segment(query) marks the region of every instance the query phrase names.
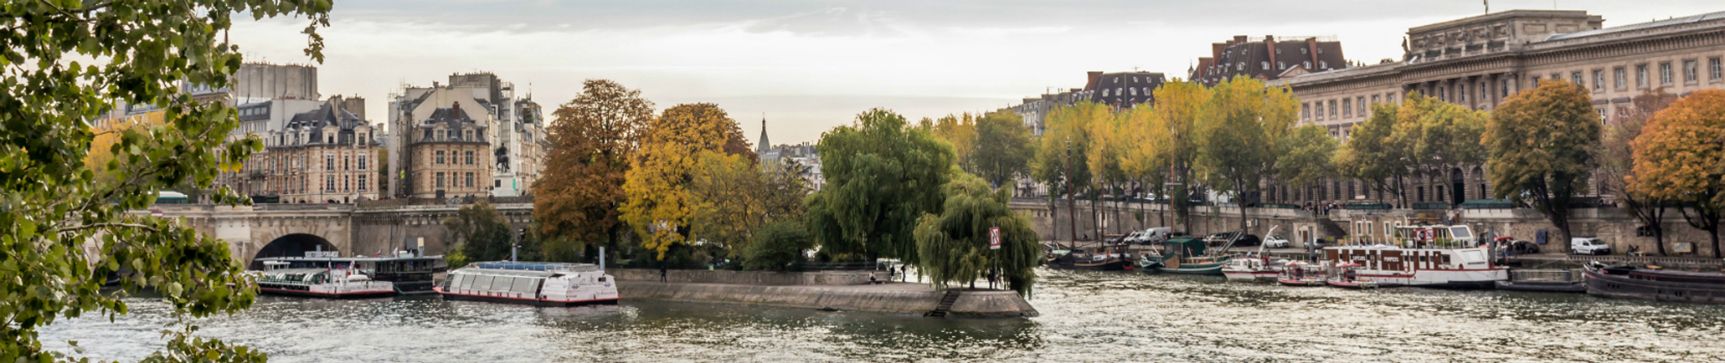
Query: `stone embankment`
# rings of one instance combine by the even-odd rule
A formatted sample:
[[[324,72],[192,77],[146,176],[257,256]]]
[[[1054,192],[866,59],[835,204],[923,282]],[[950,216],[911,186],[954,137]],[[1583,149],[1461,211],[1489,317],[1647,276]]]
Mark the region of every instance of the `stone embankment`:
[[[829,310],[925,315],[940,310],[946,317],[969,318],[1008,318],[1035,317],[1038,313],[1027,301],[1012,291],[986,290],[956,290],[948,306],[941,306],[948,292],[935,290],[926,284],[914,283],[871,284],[867,282],[870,271],[844,271],[799,273],[787,272],[675,270],[667,271],[667,282],[659,282],[659,271],[647,269],[614,269],[609,272],[618,279],[619,292],[624,299],[648,299],[691,302],[709,302]],[[876,278],[885,280],[884,272]]]

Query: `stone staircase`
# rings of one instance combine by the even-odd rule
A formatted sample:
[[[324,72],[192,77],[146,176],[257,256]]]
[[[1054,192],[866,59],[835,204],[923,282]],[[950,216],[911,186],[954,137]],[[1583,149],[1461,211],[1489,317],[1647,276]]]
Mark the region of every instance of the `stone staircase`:
[[[948,289],[945,292],[940,302],[934,310],[925,313],[924,317],[945,318],[960,296],[960,291],[956,289]]]

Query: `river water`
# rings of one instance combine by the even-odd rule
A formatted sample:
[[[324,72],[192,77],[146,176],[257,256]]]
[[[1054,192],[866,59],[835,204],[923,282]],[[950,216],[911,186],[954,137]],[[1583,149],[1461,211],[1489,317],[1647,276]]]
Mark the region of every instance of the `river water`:
[[[1601,299],[1585,295],[1433,290],[1409,288],[1366,291],[1235,283],[1205,277],[1041,270],[1042,279],[1031,301],[1042,312],[1039,318],[1013,320],[941,320],[881,314],[630,300],[618,306],[546,308],[476,302],[446,302],[434,297],[341,301],[264,297],[246,313],[203,320],[200,333],[264,349],[278,362],[344,361],[349,362],[431,361],[498,362],[591,361],[893,361],[922,360],[977,361],[1557,361],[1725,361],[1725,307]],[[45,329],[42,340],[51,347],[64,347],[64,339],[77,339],[94,358],[136,360],[162,345],[157,332],[170,320],[163,303],[137,299],[131,314],[115,322],[90,318],[61,321]]]

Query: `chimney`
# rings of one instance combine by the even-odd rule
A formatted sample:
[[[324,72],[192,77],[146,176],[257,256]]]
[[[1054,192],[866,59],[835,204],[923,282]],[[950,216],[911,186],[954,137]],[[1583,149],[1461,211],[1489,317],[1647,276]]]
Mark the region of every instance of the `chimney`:
[[[1310,59],[1311,67],[1307,71],[1317,71],[1321,63],[1318,52],[1318,44],[1316,38],[1307,38],[1306,40],[1308,48],[1308,55]]]
[[[1248,37],[1245,35],[1237,35],[1233,37],[1231,44],[1244,43],[1248,41]]]
[[[1264,43],[1266,47],[1266,52],[1269,66],[1273,68],[1265,72],[1268,79],[1275,79],[1283,71],[1278,63],[1276,46],[1274,37],[1267,34],[1264,38]]]
[[[1087,81],[1085,89],[1093,89],[1098,86],[1098,83],[1103,73],[1102,71],[1088,71],[1087,74]]]

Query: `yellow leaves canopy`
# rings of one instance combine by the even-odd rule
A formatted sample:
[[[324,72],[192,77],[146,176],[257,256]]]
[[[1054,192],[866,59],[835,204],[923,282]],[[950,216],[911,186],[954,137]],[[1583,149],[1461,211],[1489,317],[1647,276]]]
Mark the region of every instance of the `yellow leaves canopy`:
[[[633,228],[642,241],[644,247],[658,252],[658,258],[662,260],[672,245],[687,242],[691,216],[696,205],[689,189],[698,156],[703,152],[722,152],[735,131],[735,122],[718,106],[708,103],[678,105],[665,110],[661,116],[649,122],[645,140],[625,177],[624,190],[626,201],[620,208],[623,220]]]
[[[1699,203],[1710,203],[1714,206],[1725,206],[1725,90],[1700,90],[1677,101],[1653,116],[1639,137],[1633,140],[1633,172],[1629,187],[1637,192],[1655,199]]]

